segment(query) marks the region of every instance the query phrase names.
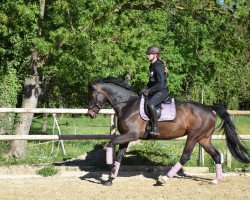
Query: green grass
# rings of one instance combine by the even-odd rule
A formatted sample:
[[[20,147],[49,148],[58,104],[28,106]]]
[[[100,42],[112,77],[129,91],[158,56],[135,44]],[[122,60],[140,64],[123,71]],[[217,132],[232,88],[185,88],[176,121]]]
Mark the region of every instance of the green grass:
[[[5,159],[7,158],[0,157],[0,165],[34,164],[49,164],[57,162],[62,162],[72,158],[76,158],[81,155],[91,152],[95,149],[102,149],[103,147],[108,141],[92,140],[93,141],[86,140],[84,141],[64,141],[65,150],[67,155],[63,155],[58,141],[51,142],[37,141],[29,141],[27,147],[27,157],[21,160],[12,158]],[[123,164],[134,165],[164,165],[169,166],[179,161],[182,151],[184,147],[185,141],[171,140],[173,141],[143,141],[139,144],[132,147],[131,152],[123,159]],[[101,115],[96,119],[91,119],[85,116],[75,115],[74,117],[70,117],[70,115],[61,115],[58,119],[59,126],[62,134],[109,134],[110,115]],[[240,134],[250,134],[250,117],[242,116],[238,116],[233,119]],[[41,125],[43,121],[43,118],[39,117],[33,120],[30,134],[45,134],[41,132]],[[226,161],[226,142],[214,140],[213,143],[220,153],[224,153],[224,158]],[[198,144],[193,151],[191,160],[185,166],[198,166]],[[229,171],[238,168],[242,168],[247,171],[250,171],[249,165],[244,165],[233,159],[232,165],[232,169],[228,169],[224,163],[224,169]],[[46,134],[58,134],[56,127],[53,133],[53,123],[54,125],[53,117],[49,117],[47,120],[47,130]],[[214,168],[214,164],[209,155],[205,153],[205,166],[209,167],[212,172]],[[97,159],[96,165],[104,165],[103,160],[101,160],[99,164]],[[6,142],[5,145],[1,145],[0,152],[6,147]],[[247,143],[250,149],[250,140]],[[218,131],[214,134],[220,134]]]
[[[124,159],[123,163],[130,165],[162,165],[169,166],[173,165],[178,162],[181,156],[185,143],[185,141],[173,140],[171,141],[143,141],[139,144],[132,146],[131,151]],[[215,147],[220,153],[224,155],[224,160],[223,169],[226,171],[233,171],[240,168],[244,171],[250,172],[250,164],[244,164],[239,162],[233,158],[232,161],[232,167],[230,170],[226,165],[226,151],[227,153],[226,145],[226,141],[213,140],[212,142]],[[198,166],[198,145],[196,145],[192,154],[191,159],[184,166]],[[210,171],[214,171],[214,163],[210,155],[205,152],[205,161],[204,166],[209,167]],[[250,148],[250,141],[244,143]]]
[[[238,133],[244,135],[250,135],[250,116],[246,117],[248,116],[234,116],[233,121],[235,123],[237,130],[238,128]]]
[[[75,115],[74,117],[70,117],[69,115],[63,115],[60,117],[58,117],[58,123],[62,134],[84,134],[82,133],[89,134],[108,134],[110,130],[110,116],[107,115],[101,116],[97,119],[92,119],[86,116]],[[33,120],[32,125],[30,132],[30,134],[45,134],[41,132],[41,126],[44,119],[40,117]],[[55,128],[53,133],[54,122],[54,118],[50,116],[47,120],[47,130],[46,134],[58,134],[58,130],[57,129],[55,125]]]
[[[60,171],[54,167],[55,166],[49,165],[47,166],[46,166],[38,170],[37,170],[36,174],[46,177],[55,175]]]
[[[238,115],[240,116],[234,116],[232,119],[233,123],[234,123],[236,128],[239,135],[250,135],[250,116],[242,116]],[[216,128],[217,127],[220,125],[221,121],[218,117],[216,124]],[[220,134],[219,130],[217,129],[216,129],[214,134]]]

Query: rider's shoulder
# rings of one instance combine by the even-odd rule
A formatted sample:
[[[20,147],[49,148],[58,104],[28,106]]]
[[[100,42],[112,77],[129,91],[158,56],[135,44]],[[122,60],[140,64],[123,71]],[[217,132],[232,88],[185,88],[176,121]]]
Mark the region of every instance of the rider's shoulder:
[[[158,59],[158,61],[157,59],[154,63],[155,66],[163,66],[164,68],[164,62],[163,61]]]

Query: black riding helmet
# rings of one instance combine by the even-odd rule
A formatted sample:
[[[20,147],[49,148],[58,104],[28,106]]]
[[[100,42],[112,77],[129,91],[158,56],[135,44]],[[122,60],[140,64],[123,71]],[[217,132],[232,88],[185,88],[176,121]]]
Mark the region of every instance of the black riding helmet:
[[[158,54],[159,55],[161,51],[160,47],[158,46],[152,46],[148,48],[146,53],[148,54],[146,55],[153,54]]]

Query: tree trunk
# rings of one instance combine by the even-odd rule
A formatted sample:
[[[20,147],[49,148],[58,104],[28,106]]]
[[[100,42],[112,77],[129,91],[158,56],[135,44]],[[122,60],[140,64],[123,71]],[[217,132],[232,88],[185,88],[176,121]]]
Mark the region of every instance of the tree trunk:
[[[32,76],[30,77],[25,79],[24,88],[24,92],[22,104],[22,108],[36,108],[38,100],[38,98],[41,92],[39,84],[39,80],[37,72]],[[34,114],[26,114],[24,113],[19,115],[19,117],[18,122],[17,122],[15,131],[16,135],[25,135],[29,134],[30,129],[33,117]],[[17,158],[24,158],[26,154],[26,151],[27,141],[23,140],[19,141],[13,141],[11,144],[10,149],[8,154],[9,156],[13,156]],[[31,59],[34,59],[34,55],[33,58]]]
[[[38,71],[37,73],[37,66],[41,67],[43,65],[44,61],[40,54],[35,50],[34,49],[31,58],[30,67],[31,65],[31,76],[25,79],[24,86],[24,91],[22,103],[22,108],[36,108],[38,102],[38,98],[41,93]],[[25,114],[20,114],[19,117],[18,122],[17,122],[15,131],[17,135],[24,135],[29,134],[30,129],[32,121],[34,114],[27,114],[23,113]],[[24,158],[26,155],[27,140],[20,140],[18,141],[14,141],[11,143],[8,155],[11,156],[18,158]],[[40,0],[40,22],[43,20],[44,16],[45,4],[45,0]],[[42,36],[42,31],[41,24],[39,28],[38,36]]]

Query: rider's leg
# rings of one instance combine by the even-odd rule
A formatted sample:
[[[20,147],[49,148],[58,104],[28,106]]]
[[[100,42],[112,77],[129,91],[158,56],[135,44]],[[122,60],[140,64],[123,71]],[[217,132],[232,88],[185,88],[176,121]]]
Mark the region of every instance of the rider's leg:
[[[152,126],[152,130],[150,134],[155,135],[159,135],[160,133],[159,134],[158,122],[158,118],[156,110],[156,106],[161,104],[164,99],[168,96],[167,90],[163,90],[161,91],[156,93],[151,97],[149,97],[148,106],[149,113],[151,121]]]
[[[158,118],[156,110],[154,103],[154,102],[149,101],[148,106],[148,108],[150,116],[152,126],[152,130],[151,130],[150,134],[155,135],[159,135],[160,133],[159,134],[158,122]]]
[[[148,109],[149,113],[152,126],[152,130],[151,130],[150,134],[155,135],[159,135],[160,133],[159,134],[158,122],[158,118],[156,110],[156,107],[155,106],[160,104],[161,103],[163,99],[162,100],[162,95],[159,93],[154,94],[152,97],[151,96],[148,102]]]

